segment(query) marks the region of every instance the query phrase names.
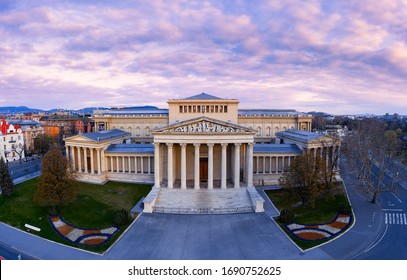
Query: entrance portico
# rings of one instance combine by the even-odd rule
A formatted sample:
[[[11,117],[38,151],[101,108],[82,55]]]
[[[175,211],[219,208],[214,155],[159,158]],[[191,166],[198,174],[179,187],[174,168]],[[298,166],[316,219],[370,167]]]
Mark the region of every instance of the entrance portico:
[[[243,181],[245,186],[252,186],[252,164],[253,144],[255,131],[244,127],[205,117],[191,120],[162,128],[153,132],[155,149],[155,188],[167,187],[170,189],[176,187],[182,189],[193,188],[197,190],[203,188],[210,190],[216,188],[225,189],[229,187],[240,188]]]

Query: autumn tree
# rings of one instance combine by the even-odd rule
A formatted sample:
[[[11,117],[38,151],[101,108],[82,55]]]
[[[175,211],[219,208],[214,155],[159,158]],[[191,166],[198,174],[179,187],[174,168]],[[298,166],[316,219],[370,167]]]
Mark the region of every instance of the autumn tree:
[[[302,205],[309,204],[314,207],[315,200],[323,193],[324,186],[323,181],[323,170],[326,165],[325,160],[322,158],[318,160],[311,152],[306,152],[301,156],[296,158],[292,161],[288,171],[281,176],[279,180],[281,186],[284,188],[290,189],[294,195],[298,195],[301,199]]]
[[[3,157],[1,157],[0,162],[0,185],[1,193],[6,194],[4,195],[9,196],[13,193],[14,189],[14,185],[7,166],[5,162],[4,161]]]
[[[77,183],[72,172],[69,171],[68,162],[59,149],[52,149],[47,152],[42,160],[42,175],[39,182],[37,191],[34,197],[34,202],[41,206],[48,206],[52,214],[57,214],[59,207],[70,204],[76,199],[77,187]]]
[[[44,133],[40,133],[42,134],[38,134],[34,141],[34,145],[36,153],[40,155],[43,155],[51,148],[52,144],[52,138]]]
[[[395,132],[390,130],[386,131],[384,126],[379,120],[373,119],[366,119],[359,122],[356,129],[345,139],[345,152],[348,162],[353,170],[357,175],[360,184],[366,191],[372,195],[371,203],[376,203],[378,195],[383,192],[390,191],[397,191],[397,186],[396,182],[398,174],[398,167],[394,161],[399,151],[400,143]]]

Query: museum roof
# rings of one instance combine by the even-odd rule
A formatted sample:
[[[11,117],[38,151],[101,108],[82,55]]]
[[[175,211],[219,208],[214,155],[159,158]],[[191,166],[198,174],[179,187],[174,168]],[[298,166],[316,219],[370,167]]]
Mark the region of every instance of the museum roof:
[[[211,95],[204,93],[200,93],[202,94],[199,94],[185,98],[184,100],[220,100],[223,99],[212,95]]]
[[[112,144],[108,146],[108,147],[105,151],[105,152],[110,153],[154,153],[154,145],[152,144]]]
[[[105,112],[101,114],[107,116],[110,115],[149,115],[147,116],[156,115],[168,115],[168,109],[148,108],[133,108],[129,109],[120,109],[110,110],[106,112]]]
[[[298,154],[298,153],[302,154],[302,150],[295,144],[255,144],[254,147],[254,153],[294,153]]]
[[[85,137],[92,140],[99,142],[103,141],[120,137],[130,136],[132,134],[131,133],[117,129],[112,129],[114,130],[109,130],[94,132],[81,134],[81,136]]]
[[[277,138],[278,137],[291,139],[303,142],[308,142],[319,138],[325,136],[323,135],[318,133],[302,130],[288,129],[290,130],[281,131],[276,133]]]
[[[307,114],[299,112],[295,110],[291,109],[239,109],[238,111],[238,115],[241,116],[294,116],[307,115]]]

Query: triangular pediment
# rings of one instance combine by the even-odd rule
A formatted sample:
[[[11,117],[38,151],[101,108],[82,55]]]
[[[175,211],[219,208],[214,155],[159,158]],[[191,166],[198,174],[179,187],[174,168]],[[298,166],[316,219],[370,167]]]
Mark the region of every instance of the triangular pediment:
[[[238,125],[206,117],[202,117],[193,119],[170,125],[156,130],[151,133],[153,134],[250,134],[254,135],[256,132],[255,130]]]
[[[65,138],[66,139],[63,141],[68,142],[66,141],[73,142],[97,142],[94,140],[89,138],[84,136],[85,135],[76,135],[71,137]]]

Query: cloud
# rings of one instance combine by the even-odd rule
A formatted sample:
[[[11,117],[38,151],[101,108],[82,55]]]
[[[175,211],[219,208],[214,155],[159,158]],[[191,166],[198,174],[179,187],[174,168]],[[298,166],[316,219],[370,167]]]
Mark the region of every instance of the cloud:
[[[206,92],[223,97],[239,98],[242,106],[248,108],[269,107],[342,112],[384,112],[391,110],[407,114],[405,106],[407,98],[403,90],[407,85],[407,22],[407,7],[396,1],[328,1],[316,0],[299,2],[295,0],[247,1],[63,1],[41,0],[37,1],[20,0],[4,2],[0,6],[0,78],[0,92],[18,97],[23,106],[29,101],[45,107],[56,107],[63,102],[68,107],[78,108],[83,104],[116,105],[125,104],[151,104],[166,107],[166,100],[175,97],[185,97],[201,92]],[[76,98],[67,98],[71,93]]]

